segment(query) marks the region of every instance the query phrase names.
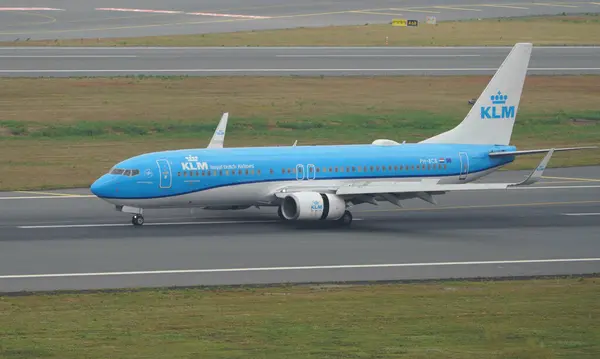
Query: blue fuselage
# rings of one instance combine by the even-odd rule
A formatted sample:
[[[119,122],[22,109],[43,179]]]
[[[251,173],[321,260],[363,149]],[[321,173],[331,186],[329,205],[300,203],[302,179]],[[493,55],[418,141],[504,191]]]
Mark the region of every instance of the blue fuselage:
[[[213,205],[221,203],[247,205],[260,202],[274,186],[296,182],[317,181],[321,183],[336,183],[360,181],[397,180],[416,180],[424,178],[440,178],[442,183],[457,183],[471,181],[515,160],[513,156],[488,157],[490,151],[514,151],[515,146],[416,144],[404,144],[391,146],[366,145],[304,146],[206,149],[194,149],[158,152],[140,155],[121,162],[95,182],[90,189],[94,194],[115,204],[140,205],[160,199],[160,206],[169,206],[170,198],[178,205]]]

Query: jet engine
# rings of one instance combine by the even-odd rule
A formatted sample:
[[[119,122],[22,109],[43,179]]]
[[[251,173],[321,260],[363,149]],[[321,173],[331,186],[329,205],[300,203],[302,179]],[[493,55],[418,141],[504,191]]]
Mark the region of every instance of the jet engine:
[[[338,220],[343,216],[346,210],[346,201],[337,195],[329,194],[323,194],[315,192],[299,192],[297,193],[291,193],[284,198],[281,207],[281,213],[286,220]]]

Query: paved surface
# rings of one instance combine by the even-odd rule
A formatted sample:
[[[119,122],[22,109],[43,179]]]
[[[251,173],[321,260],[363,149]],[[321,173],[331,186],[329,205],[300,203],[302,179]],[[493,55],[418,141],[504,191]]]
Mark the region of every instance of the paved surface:
[[[314,76],[319,75],[445,75],[468,74],[493,74],[508,54],[511,47],[478,48],[282,48],[117,48],[0,48],[0,76],[112,76],[128,74],[170,75],[282,75],[289,74]],[[529,67],[529,74],[600,74],[600,47],[535,47]]]
[[[394,18],[409,18],[424,21],[426,16],[436,16],[438,20],[548,14],[596,12],[600,9],[600,2],[584,1],[551,1],[533,2],[529,0],[499,0],[488,2],[481,0],[408,0],[404,1],[388,0],[345,0],[319,1],[303,0],[282,2],[278,0],[205,0],[201,2],[190,0],[157,1],[121,0],[92,1],[70,0],[55,1],[45,0],[3,0],[0,6],[0,41],[10,41],[32,39],[96,38],[241,31],[282,28],[373,23],[385,23]]]
[[[105,202],[87,196],[86,190],[0,194],[0,291],[116,288],[146,286],[168,286],[289,282],[351,281],[560,274],[578,274],[600,272],[600,167],[547,170],[545,181],[531,189],[500,192],[451,194],[439,197],[440,207],[435,207],[421,201],[408,201],[404,210],[386,204],[357,206],[353,211],[357,220],[351,229],[341,229],[313,223],[305,226],[277,223],[275,211],[271,209],[238,211],[201,211],[193,215],[187,210],[148,211],[144,227],[135,228],[129,224],[129,216],[115,211]],[[505,182],[521,180],[526,172],[499,173],[489,180]]]

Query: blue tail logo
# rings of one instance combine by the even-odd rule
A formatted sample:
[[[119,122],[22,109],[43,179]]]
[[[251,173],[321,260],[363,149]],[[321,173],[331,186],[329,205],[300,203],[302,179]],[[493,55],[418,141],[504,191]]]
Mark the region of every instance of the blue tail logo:
[[[481,119],[514,119],[516,111],[515,106],[505,106],[508,99],[508,95],[504,94],[504,96],[499,90],[496,95],[489,96],[493,106],[481,106]]]

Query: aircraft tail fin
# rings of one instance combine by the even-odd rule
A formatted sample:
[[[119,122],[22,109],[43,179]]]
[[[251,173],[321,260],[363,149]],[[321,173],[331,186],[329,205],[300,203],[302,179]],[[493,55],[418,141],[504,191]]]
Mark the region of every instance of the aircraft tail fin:
[[[467,144],[509,145],[518,109],[533,47],[531,43],[517,43],[506,58],[462,122],[453,129],[420,142],[422,143]]]
[[[226,130],[228,119],[228,113],[223,113],[220,121],[213,135],[207,148],[223,148]]]

